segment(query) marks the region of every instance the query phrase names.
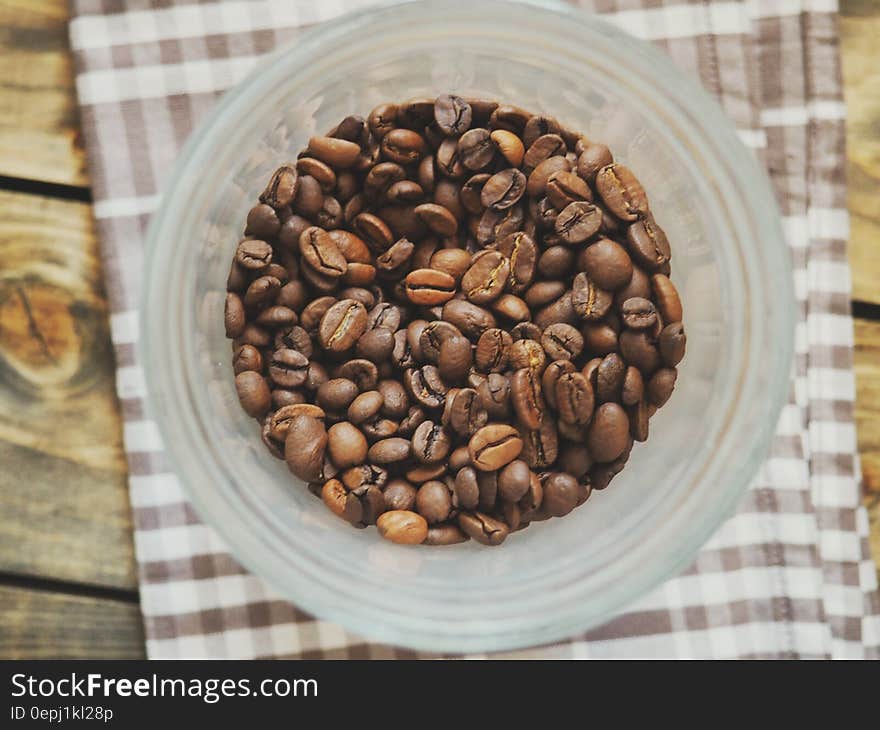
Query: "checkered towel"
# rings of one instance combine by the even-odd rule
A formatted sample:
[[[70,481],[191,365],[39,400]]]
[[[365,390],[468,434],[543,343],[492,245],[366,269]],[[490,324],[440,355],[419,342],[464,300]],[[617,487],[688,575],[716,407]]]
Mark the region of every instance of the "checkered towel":
[[[515,656],[877,657],[880,650],[880,600],[867,542],[867,517],[861,506],[853,411],[854,389],[844,170],[844,106],[838,65],[837,0],[585,0],[579,3],[638,37],[654,41],[720,101],[747,143],[764,162],[775,187],[793,260],[797,307],[796,358],[790,400],[781,415],[771,453],[734,516],[723,525],[687,571],[662,585],[610,623],[557,645],[516,652]],[[235,84],[278,44],[294,39],[303,28],[366,4],[360,0],[227,0],[72,0],[71,38],[82,123],[88,147],[96,219],[102,247],[117,365],[117,389],[123,411],[143,615],[150,657],[412,657],[414,652],[373,644],[296,609],[235,563],[214,531],[200,523],[167,465],[155,425],[144,416],[144,377],[135,353],[144,235],[164,180],[182,144],[224,91]]]

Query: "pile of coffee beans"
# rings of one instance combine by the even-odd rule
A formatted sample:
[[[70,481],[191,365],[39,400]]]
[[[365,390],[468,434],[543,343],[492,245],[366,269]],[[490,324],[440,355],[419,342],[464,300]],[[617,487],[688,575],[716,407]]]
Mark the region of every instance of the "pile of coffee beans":
[[[357,527],[375,524],[382,536],[396,543],[446,545],[473,539],[492,546],[535,521],[566,515],[623,469],[634,443],[648,438],[649,419],[670,397],[685,348],[681,301],[670,279],[670,242],[652,215],[643,188],[630,169],[614,161],[609,148],[568,129],[553,118],[492,101],[445,96],[378,105],[367,118],[348,116],[324,136],[312,137],[297,159],[278,168],[250,213],[228,277],[225,328],[233,342],[235,383],[243,410],[261,422],[263,443],[337,515]]]

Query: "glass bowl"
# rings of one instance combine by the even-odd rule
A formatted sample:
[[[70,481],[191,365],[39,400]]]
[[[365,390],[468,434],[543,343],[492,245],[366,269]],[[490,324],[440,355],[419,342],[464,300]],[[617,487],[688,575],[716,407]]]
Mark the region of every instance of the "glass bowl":
[[[793,296],[788,256],[769,183],[718,106],[656,50],[595,18],[559,4],[458,0],[386,5],[345,16],[308,31],[261,63],[258,69],[226,96],[184,149],[150,227],[141,339],[152,416],[157,420],[172,463],[199,514],[217,530],[239,561],[300,607],[372,640],[443,652],[504,650],[559,640],[606,620],[651,588],[684,567],[732,510],[764,457],[787,392],[793,333]],[[377,102],[448,92],[500,99],[559,118],[564,124],[608,145],[641,179],[673,249],[673,277],[683,297],[688,348],[671,402],[652,419],[648,443],[636,445],[627,467],[609,487],[567,517],[534,525],[494,550],[472,543],[449,547],[402,547],[383,541],[373,528],[356,531],[340,521],[264,449],[257,426],[237,403],[223,321],[226,275],[246,214],[274,168],[350,112],[366,115]]]

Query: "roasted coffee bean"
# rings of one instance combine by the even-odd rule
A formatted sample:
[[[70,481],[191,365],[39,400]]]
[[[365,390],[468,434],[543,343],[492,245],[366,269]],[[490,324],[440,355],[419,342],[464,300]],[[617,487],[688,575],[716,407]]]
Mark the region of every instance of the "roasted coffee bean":
[[[676,288],[669,278],[663,274],[656,274],[651,277],[652,288],[655,294],[657,308],[664,323],[682,322],[683,314],[682,306],[678,292]]]
[[[545,405],[538,377],[533,369],[526,367],[515,371],[510,378],[511,404],[519,422],[531,430],[538,428],[544,416]]]
[[[457,142],[457,146],[453,148],[456,159],[468,170],[477,171],[488,166],[492,161],[495,155],[495,148],[488,130],[483,128],[476,128],[465,132]],[[438,149],[438,159],[440,154]]]
[[[612,353],[605,356],[599,364],[595,372],[595,393],[597,402],[602,403],[610,401],[620,400],[624,381],[626,375],[627,365],[617,353]]]
[[[407,269],[415,247],[413,243],[403,237],[396,242],[382,254],[376,258],[376,265],[379,277],[394,278],[404,273]]]
[[[568,443],[565,447],[561,449],[558,459],[558,466],[567,473],[580,480],[587,475],[592,465],[593,461],[588,448],[581,443],[575,444]]]
[[[642,400],[644,393],[644,381],[641,372],[635,366],[628,366],[625,373],[621,395],[621,402],[625,405],[630,406],[635,404]]]
[[[344,378],[353,381],[361,392],[375,389],[378,381],[378,371],[374,363],[364,359],[356,358],[343,363],[335,372],[335,377]]]
[[[406,275],[406,295],[411,303],[421,306],[432,306],[444,303],[452,299],[456,290],[456,286],[454,278],[445,272],[428,269],[418,269]]]
[[[649,433],[649,415],[648,410],[651,406],[645,401],[640,401],[639,403],[629,406],[626,410],[629,421],[630,429],[630,435],[633,440],[639,442],[643,442],[647,440]]]
[[[446,273],[453,277],[457,283],[460,281],[462,276],[469,267],[471,262],[471,255],[465,250],[457,248],[443,249],[438,250],[431,256],[429,268],[435,269]]]
[[[388,482],[383,492],[386,511],[391,510],[412,510],[415,505],[417,491],[415,487],[405,479],[397,478]]]
[[[646,391],[647,397],[650,403],[658,407],[662,407],[669,399],[673,391],[677,376],[677,371],[673,368],[662,368],[653,374],[646,386]]]
[[[384,252],[394,243],[395,239],[391,230],[381,218],[369,212],[360,212],[353,220],[352,225],[359,237],[374,251],[378,253]]]
[[[317,362],[310,362],[307,371],[307,376],[304,385],[305,389],[312,391],[316,391],[320,386],[330,378],[324,366]]]
[[[578,481],[573,475],[561,472],[551,472],[543,482],[543,507],[551,515],[555,517],[561,517],[572,511],[578,504],[580,491]]]
[[[384,403],[384,398],[379,391],[369,391],[360,394],[352,400],[347,409],[347,416],[350,422],[354,424],[360,424],[376,417],[379,413]]]
[[[629,251],[636,263],[651,271],[656,271],[668,263],[671,257],[670,245],[665,233],[653,219],[650,214],[642,219],[631,224],[627,230],[627,239]]]
[[[509,351],[513,343],[511,336],[506,331],[496,328],[490,328],[482,333],[477,341],[475,353],[475,364],[478,370],[486,373],[493,372],[502,372],[507,368]]]
[[[322,479],[325,453],[328,441],[328,435],[322,420],[306,415],[298,415],[291,419],[285,444],[285,460],[290,471],[297,477],[306,481],[316,481]]]
[[[234,339],[242,334],[246,325],[246,317],[244,305],[240,296],[233,292],[229,292],[226,296],[224,314],[224,323],[227,338]]]
[[[593,415],[593,410],[595,402],[593,387],[587,379],[579,372],[564,373],[557,379],[555,389],[555,397],[561,420],[570,424],[584,425],[590,422]]]
[[[312,300],[303,310],[300,317],[300,322],[302,326],[307,332],[314,333],[317,329],[324,315],[337,301],[336,297],[328,296],[325,296]]]
[[[371,463],[379,465],[388,465],[395,464],[407,461],[411,455],[411,442],[405,438],[397,437],[392,437],[377,441],[368,449],[368,458]]]
[[[534,284],[528,288],[524,295],[525,301],[533,309],[538,309],[560,298],[566,292],[566,287],[564,283],[560,281],[542,281]]]
[[[366,487],[373,486],[380,488],[384,487],[388,480],[388,474],[387,470],[373,464],[362,464],[342,471],[339,475],[339,477],[347,489],[352,491]]]
[[[353,165],[361,151],[359,145],[352,141],[331,137],[310,137],[308,148],[314,157],[335,168],[345,168]]]
[[[506,161],[511,165],[518,168],[522,163],[525,152],[525,148],[521,139],[515,134],[508,130],[502,129],[497,129],[490,134],[490,138]]]
[[[237,374],[235,378],[235,385],[240,404],[245,412],[252,417],[261,417],[267,412],[271,404],[271,397],[268,384],[261,374],[252,370],[246,370]]]
[[[621,317],[625,325],[631,329],[638,329],[642,330],[652,328],[657,322],[657,312],[653,303],[648,299],[637,297],[632,297],[624,302],[621,308]]]
[[[236,375],[246,371],[250,371],[261,372],[263,368],[263,359],[259,350],[255,347],[249,344],[245,344],[238,348],[235,352],[233,360],[233,370]]]
[[[256,271],[266,268],[272,261],[272,246],[264,241],[255,239],[245,239],[238,245],[235,256],[235,262],[244,269],[250,271]]]
[[[532,170],[528,177],[527,184],[527,191],[529,195],[535,198],[539,198],[545,195],[548,181],[553,174],[563,171],[570,171],[572,166],[570,162],[563,156],[554,156],[543,160]]]
[[[399,544],[419,544],[425,541],[428,534],[428,525],[424,517],[414,512],[406,510],[390,510],[379,516],[376,523],[380,535],[389,541]]]
[[[570,273],[574,267],[576,256],[574,251],[571,247],[560,245],[556,245],[545,249],[537,263],[537,270],[540,275],[547,279],[565,279]]]
[[[658,347],[664,363],[670,367],[676,367],[684,357],[686,346],[686,337],[683,326],[681,322],[672,322],[664,327],[658,338]]]
[[[449,407],[449,426],[453,431],[462,436],[470,436],[485,425],[488,421],[488,413],[476,391],[471,388],[464,388],[457,391]]]
[[[299,415],[304,415],[319,419],[325,419],[325,412],[318,406],[308,403],[300,403],[282,406],[269,417],[269,430],[272,438],[283,445],[286,439],[290,424],[295,417]]]
[[[430,525],[424,543],[426,545],[431,545],[442,546],[463,543],[470,539],[455,523],[448,522],[442,524]]]
[[[592,193],[587,183],[574,172],[560,171],[552,175],[548,180],[545,192],[551,204],[556,208],[561,211],[572,203],[580,201],[592,201]]]
[[[345,505],[348,495],[348,493],[341,481],[337,479],[331,479],[325,482],[321,490],[321,499],[330,510],[339,517],[343,517],[345,510]]]
[[[355,352],[358,356],[369,360],[379,365],[386,361],[391,357],[394,346],[394,337],[393,332],[388,329],[381,327],[364,332],[357,341]]]
[[[604,355],[618,350],[618,334],[617,330],[605,321],[598,322],[588,322],[581,330],[587,351],[600,355]]]
[[[553,419],[544,418],[538,430],[520,429],[520,436],[523,442],[522,457],[532,469],[545,469],[555,462],[558,454],[558,435],[556,423]]]
[[[544,161],[550,158],[558,156],[564,156],[566,152],[566,146],[564,141],[558,134],[544,134],[532,140],[523,140],[524,144],[527,148],[523,160],[523,168],[529,171],[533,170]]]
[[[344,411],[358,395],[358,388],[356,384],[350,380],[343,378],[334,378],[327,381],[319,386],[316,395],[317,402],[324,408],[329,411],[340,412]]]
[[[630,427],[628,418],[622,407],[618,403],[609,402],[598,406],[590,424],[587,437],[587,445],[593,458],[597,462],[611,462],[622,454],[628,444]]]
[[[297,172],[304,176],[308,175],[316,179],[321,187],[322,191],[326,194],[331,193],[336,186],[337,179],[336,174],[332,168],[324,162],[312,157],[305,157],[297,160],[296,166]]]
[[[438,369],[431,365],[426,365],[420,368],[405,371],[403,381],[404,385],[412,399],[426,408],[432,409],[441,408],[444,404],[448,388],[443,381]]]
[[[425,140],[416,132],[409,129],[397,128],[389,131],[382,138],[380,146],[382,154],[386,159],[402,165],[406,165],[418,162],[426,147]]]
[[[581,319],[595,321],[601,319],[609,310],[613,302],[612,294],[598,287],[586,272],[580,272],[575,276],[572,288],[571,300],[575,311]]]
[[[596,286],[607,291],[615,291],[626,285],[631,280],[633,269],[632,262],[624,248],[617,243],[607,238],[601,238],[584,250],[578,259],[578,266],[587,273]]]
[[[618,163],[614,163],[604,167],[597,172],[595,180],[596,187],[605,204],[614,215],[623,220],[632,221],[648,212],[648,203],[644,190],[638,180],[629,168]]]
[[[424,517],[429,524],[436,524],[446,521],[451,515],[453,509],[452,500],[452,494],[448,486],[443,481],[433,480],[421,485],[418,490],[415,503],[416,511]]]
[[[451,441],[441,424],[430,421],[425,421],[417,427],[412,437],[412,454],[420,462],[426,464],[435,464],[446,458],[451,447]]]
[[[502,420],[510,414],[510,386],[508,378],[498,373],[490,373],[487,378],[476,387],[477,392],[481,403],[491,419]]]
[[[366,330],[368,322],[368,314],[363,305],[353,300],[341,300],[329,308],[322,318],[318,330],[319,341],[324,349],[337,353],[351,349]]]
[[[518,459],[511,462],[501,469],[498,478],[498,493],[501,499],[510,502],[517,502],[525,496],[529,489],[532,473],[525,461]]]
[[[556,396],[556,383],[562,375],[576,371],[575,365],[568,359],[554,361],[549,364],[544,371],[541,377],[542,393],[547,403],[552,409],[557,410],[558,406]]]
[[[411,348],[419,360],[423,361],[438,362],[442,346],[445,341],[452,338],[462,338],[461,333],[453,324],[440,320],[435,320],[429,323],[422,320],[418,320],[409,326],[406,332],[411,339]]]
[[[579,155],[577,163],[577,172],[580,177],[589,182],[593,182],[599,170],[612,164],[613,160],[611,153],[606,145],[594,143],[589,143]]]
[[[462,290],[470,301],[477,305],[489,303],[500,295],[506,285],[510,272],[509,263],[506,257],[498,251],[486,250],[473,258],[473,262],[461,279]]]
[[[540,343],[530,339],[524,339],[513,342],[508,351],[509,364],[511,369],[517,370],[523,368],[529,368],[539,376],[543,373],[545,367],[547,362],[547,356]]]
[[[430,231],[439,236],[446,237],[453,236],[457,233],[458,227],[458,222],[455,216],[446,208],[435,203],[425,203],[415,207],[414,211],[416,215]]]
[[[517,203],[523,196],[526,186],[526,177],[521,171],[515,168],[508,168],[493,175],[484,184],[481,191],[481,202],[483,207],[498,210],[505,210]]]
[[[312,357],[314,349],[310,335],[304,328],[298,325],[280,328],[276,333],[274,340],[275,349],[293,349],[298,351],[308,358]]]
[[[542,331],[537,325],[532,322],[521,322],[514,326],[510,332],[513,341],[529,339],[539,342]]]
[[[470,104],[460,97],[446,94],[438,97],[434,105],[434,118],[441,132],[449,137],[462,134],[470,127],[472,119],[472,110]]]
[[[445,462],[437,464],[419,464],[407,470],[405,473],[406,478],[411,482],[415,484],[421,484],[430,480],[443,478],[446,473],[447,469]]]
[[[256,318],[255,321],[258,325],[269,328],[273,328],[288,327],[296,324],[298,320],[296,313],[287,307],[281,306],[270,306],[262,311]]]
[[[577,329],[567,323],[556,323],[548,326],[543,332],[541,344],[548,356],[551,360],[575,359],[581,354],[584,344],[583,337]]]
[[[373,307],[369,313],[367,326],[369,330],[380,328],[387,329],[393,333],[397,330],[401,322],[401,310],[396,306],[387,302],[381,302]]]
[[[464,381],[473,364],[471,342],[463,336],[452,336],[443,341],[440,348],[438,360],[438,367],[441,377],[449,384]]]
[[[270,238],[276,236],[280,229],[281,223],[274,208],[266,204],[261,203],[251,208],[247,216],[246,228],[246,232],[251,235],[261,238]]]
[[[260,203],[265,203],[277,210],[290,206],[295,197],[298,183],[298,176],[294,165],[287,164],[281,166],[275,171],[266,187],[259,197]]]
[[[649,334],[640,330],[627,330],[620,334],[619,341],[620,351],[627,364],[634,365],[647,377],[660,367],[660,355]]]
[[[586,201],[577,201],[569,204],[561,210],[555,221],[554,230],[567,245],[577,244],[585,241],[597,233],[601,224],[601,212],[593,203]]]
[[[473,340],[477,338],[486,330],[496,326],[496,321],[490,312],[468,301],[457,299],[452,299],[443,306],[442,319],[456,326],[461,333]]]
[[[508,525],[481,512],[465,512],[458,515],[457,519],[458,525],[465,534],[484,545],[493,546],[500,545],[507,537],[509,533]]]
[[[281,349],[275,351],[272,355],[268,365],[268,372],[271,379],[275,384],[285,388],[295,388],[305,384],[308,374],[309,360],[300,351],[289,349]]]
[[[342,421],[331,426],[328,431],[328,453],[332,461],[338,468],[342,469],[362,463],[366,458],[368,449],[367,440],[357,427],[346,421]]]
[[[489,247],[496,241],[500,241],[505,237],[520,230],[523,226],[524,218],[522,207],[517,204],[505,210],[486,209],[478,221],[475,234],[478,243],[485,247]]]
[[[517,457],[522,450],[523,443],[516,429],[506,424],[489,424],[476,431],[469,441],[468,446],[472,462],[476,468],[482,471],[494,471],[502,467]]]
[[[453,505],[459,509],[472,510],[477,508],[479,502],[480,494],[478,477],[478,473],[472,466],[466,466],[459,470],[455,478],[453,488]]]
[[[369,441],[373,442],[393,437],[396,435],[400,435],[398,422],[377,416],[360,424],[359,427]]]
[[[504,293],[492,302],[490,306],[495,313],[512,321],[517,322],[527,320],[531,314],[528,306],[523,299],[512,294]]]
[[[579,323],[579,319],[574,309],[572,301],[572,290],[566,290],[560,297],[539,311],[533,320],[540,328],[545,329],[549,326],[556,323],[565,323],[574,325]]]
[[[309,175],[300,175],[297,189],[297,193],[293,203],[293,210],[304,218],[311,219],[321,210],[324,200],[324,194],[322,190],[321,185],[317,180]]]

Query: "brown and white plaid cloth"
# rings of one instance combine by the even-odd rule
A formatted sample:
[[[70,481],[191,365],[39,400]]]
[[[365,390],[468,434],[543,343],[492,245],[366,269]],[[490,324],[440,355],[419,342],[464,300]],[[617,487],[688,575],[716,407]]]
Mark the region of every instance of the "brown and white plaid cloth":
[[[877,657],[880,652],[880,600],[867,540],[867,517],[860,503],[860,480],[853,416],[852,323],[849,309],[850,277],[846,255],[848,224],[844,170],[844,118],[838,51],[837,0],[582,0],[580,4],[637,36],[655,42],[718,99],[737,126],[744,142],[764,161],[776,190],[793,259],[797,306],[796,357],[789,403],[782,412],[771,454],[741,504],[685,573],[665,583],[610,623],[560,644],[516,653],[510,656],[575,657]],[[306,27],[367,3],[362,0],[72,0],[71,38],[82,123],[87,142],[118,370],[117,387],[124,416],[142,607],[150,657],[414,657],[411,651],[370,644],[337,626],[314,619],[283,600],[237,564],[213,531],[199,522],[165,461],[156,425],[144,416],[144,376],[135,355],[144,235],[162,185],[180,147],[222,93],[249,72],[262,56]]]

